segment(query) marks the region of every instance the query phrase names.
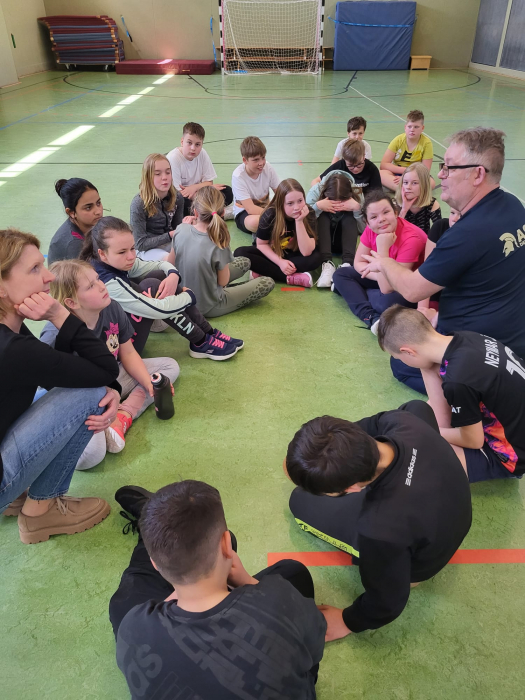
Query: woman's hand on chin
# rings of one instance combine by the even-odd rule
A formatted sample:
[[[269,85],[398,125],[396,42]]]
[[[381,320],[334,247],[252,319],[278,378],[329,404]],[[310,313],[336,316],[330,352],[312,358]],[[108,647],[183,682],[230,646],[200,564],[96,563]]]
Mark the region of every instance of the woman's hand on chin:
[[[15,305],[15,311],[24,318],[35,321],[50,320],[55,326],[60,327],[69,315],[69,312],[55,299],[45,292],[39,292],[28,297],[19,305]]]

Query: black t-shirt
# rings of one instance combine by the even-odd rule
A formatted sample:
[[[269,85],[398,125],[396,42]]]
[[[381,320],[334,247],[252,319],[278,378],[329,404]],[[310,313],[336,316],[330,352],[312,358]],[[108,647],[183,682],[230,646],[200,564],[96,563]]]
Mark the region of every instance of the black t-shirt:
[[[411,582],[421,582],[434,576],[449,562],[470,529],[472,514],[470,488],[466,474],[452,448],[435,429],[413,414],[404,410],[393,410],[360,420],[356,423],[375,439],[388,441],[395,450],[395,459],[367,489],[358,524],[358,542],[360,575],[365,591],[343,613],[343,619],[348,628],[354,632],[378,628],[389,623],[401,614],[409,598]]]
[[[336,170],[340,170],[350,174],[354,179],[355,183],[354,188],[360,188],[365,196],[368,191],[375,189],[381,189],[382,187],[381,179],[379,170],[374,163],[366,159],[364,167],[361,173],[357,174],[349,170],[344,159],[341,159],[332,165],[323,172],[320,176],[322,180],[327,174]]]
[[[426,261],[417,270],[425,279],[444,288],[440,298],[438,329],[441,333],[451,333],[460,330],[469,330],[495,337],[509,347],[521,357],[525,357],[525,234],[522,229],[525,224],[525,207],[514,195],[497,188],[487,195],[463,216],[443,235]]]
[[[270,207],[264,211],[259,220],[258,228],[256,233],[256,237],[264,241],[270,241],[275,219],[275,209]],[[299,251],[295,251],[289,248],[290,245],[293,245],[296,234],[296,220],[285,218],[285,222],[286,230],[283,236],[281,236],[280,242],[284,257],[291,255],[297,255]],[[306,219],[315,233],[317,228],[317,219],[314,210],[310,208],[310,212]]]
[[[175,601],[156,603],[152,601],[135,607],[125,616],[118,629],[117,642],[117,663],[126,678],[133,700],[176,700],[227,700],[240,699],[311,700],[315,698],[314,675],[308,672],[321,661],[323,653],[326,624],[313,599],[305,598],[287,581],[278,575],[268,575],[255,585],[246,585],[235,589],[216,607],[201,613],[187,612],[178,607]]]
[[[443,219],[439,219],[432,225],[428,234],[428,239],[434,243],[437,244],[437,243],[443,235],[450,227],[448,217]]]
[[[525,363],[507,347],[492,338],[475,333],[465,331],[455,333],[443,357],[440,372],[442,378],[444,395],[452,409],[451,420],[452,427],[457,428],[476,424],[482,421],[486,441],[508,470],[518,476],[525,472]]]

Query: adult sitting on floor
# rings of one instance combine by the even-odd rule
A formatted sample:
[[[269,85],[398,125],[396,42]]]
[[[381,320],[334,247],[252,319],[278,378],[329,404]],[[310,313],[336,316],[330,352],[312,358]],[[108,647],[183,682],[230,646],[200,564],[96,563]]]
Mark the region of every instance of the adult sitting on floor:
[[[477,127],[453,134],[438,176],[442,181],[442,200],[462,214],[456,224],[444,234],[427,260],[414,272],[387,257],[373,252],[369,257],[371,272],[382,272],[393,289],[409,301],[418,302],[442,290],[437,328],[440,333],[469,330],[488,335],[500,341],[521,357],[525,357],[525,276],[523,272],[525,265],[525,208],[518,198],[499,187],[504,165],[504,133],[493,128]],[[398,360],[391,359],[394,376],[412,388],[424,393],[424,384],[418,368],[409,368]]]
[[[452,448],[440,434],[434,413],[429,405],[421,401],[411,401],[397,410],[384,412],[354,423],[329,416],[315,418],[302,426],[289,445],[285,465],[288,476],[298,486],[290,497],[290,509],[301,527],[358,558],[361,579],[365,592],[344,610],[330,606],[320,606],[327,621],[327,641],[338,639],[354,632],[380,628],[396,619],[406,607],[411,587],[434,576],[448,563],[468,532],[471,524],[471,501],[469,484],[462,466]]]

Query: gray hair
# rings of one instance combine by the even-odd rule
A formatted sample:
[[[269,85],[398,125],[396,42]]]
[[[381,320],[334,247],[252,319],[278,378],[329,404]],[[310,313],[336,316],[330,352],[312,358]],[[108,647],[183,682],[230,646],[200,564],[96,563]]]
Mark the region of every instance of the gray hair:
[[[506,135],[503,131],[488,127],[482,127],[480,126],[456,132],[450,139],[450,144],[457,144],[463,146],[469,158],[484,166],[488,172],[488,178],[497,183],[501,180],[505,159],[505,151],[504,138]]]

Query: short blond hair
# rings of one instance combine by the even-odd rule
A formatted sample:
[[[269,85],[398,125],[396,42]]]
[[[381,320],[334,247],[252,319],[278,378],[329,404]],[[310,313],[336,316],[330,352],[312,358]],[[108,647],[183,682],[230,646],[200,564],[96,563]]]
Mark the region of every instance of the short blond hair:
[[[488,178],[497,183],[499,183],[501,179],[505,161],[505,150],[504,139],[506,135],[503,131],[488,127],[483,127],[479,126],[457,132],[450,137],[449,143],[463,146],[468,157],[473,159],[485,167],[488,172]]]
[[[40,250],[40,242],[37,237],[30,233],[26,233],[14,228],[0,230],[0,284],[9,278],[13,266],[17,263],[21,256],[25,247],[29,245],[33,245]],[[12,308],[8,300],[4,297],[0,297],[0,319],[3,319]]]
[[[50,293],[57,301],[71,311],[70,307],[66,307],[65,300],[69,298],[77,302],[77,296],[79,284],[79,277],[82,271],[89,270],[93,270],[92,266],[87,262],[80,260],[62,260],[52,264],[49,271],[56,277],[50,284]]]
[[[419,207],[425,207],[431,204],[432,200],[432,185],[429,171],[423,163],[419,162],[410,165],[406,168],[398,184],[395,195],[396,200],[399,205],[403,204],[402,195],[402,188],[405,175],[411,172],[416,172],[419,180],[420,192],[416,200],[414,201],[412,206]]]

